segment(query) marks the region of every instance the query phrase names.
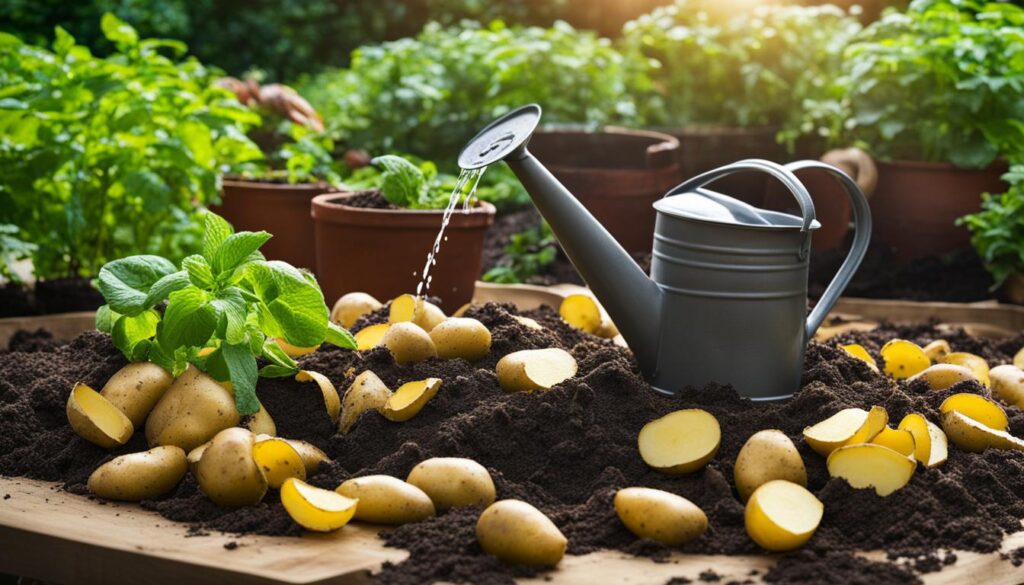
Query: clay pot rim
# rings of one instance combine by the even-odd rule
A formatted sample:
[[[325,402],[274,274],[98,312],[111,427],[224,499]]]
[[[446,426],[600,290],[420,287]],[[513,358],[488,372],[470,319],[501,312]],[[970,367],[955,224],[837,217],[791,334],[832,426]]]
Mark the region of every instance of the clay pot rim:
[[[236,177],[223,177],[221,182],[223,186],[253,189],[259,189],[285,191],[300,191],[319,190],[324,193],[339,193],[339,189],[325,182],[307,183],[283,183],[264,181],[260,181]]]
[[[373,190],[345,191],[321,194],[313,198],[311,204],[311,214],[314,220],[341,224],[389,226],[394,228],[423,227],[439,228],[444,209],[378,209],[349,206],[339,202]],[[478,200],[468,213],[457,211],[452,214],[448,229],[474,228],[492,225],[497,209],[488,202]]]
[[[664,149],[673,150],[679,147],[679,142],[678,138],[668,133],[651,128],[635,128],[624,126],[609,125],[597,128],[592,130],[575,126],[545,126],[535,131],[533,135],[558,134],[580,136],[598,136],[602,135],[619,136],[632,136],[652,139],[652,143],[648,148]]]
[[[1009,163],[1003,160],[997,160],[985,167],[978,168],[972,167],[961,167],[947,161],[925,161],[902,159],[898,159],[884,160],[872,157],[877,166],[881,166],[913,169],[929,171],[944,172],[975,173],[989,173],[997,171],[1001,173],[1009,169]]]
[[[591,166],[551,163],[546,166],[552,171],[560,170],[564,172],[597,173],[608,175],[625,172],[644,173],[663,173],[678,174],[678,165],[676,158],[682,149],[679,139],[669,134],[657,131],[616,126],[606,126],[593,130],[571,126],[566,127],[548,126],[535,132],[531,142],[539,136],[542,141],[547,137],[554,140],[561,136],[563,140],[573,141],[578,140],[584,141],[583,148],[587,148],[600,143],[589,142],[593,139],[600,141],[613,141],[618,138],[634,139],[650,141],[643,148],[645,156],[643,165],[619,163],[613,166],[605,164]]]
[[[646,129],[660,133],[669,134],[675,137],[701,137],[718,135],[723,136],[748,136],[769,134],[774,135],[781,129],[781,125],[739,126],[729,126],[709,124],[690,124],[692,125],[669,126],[651,126]]]

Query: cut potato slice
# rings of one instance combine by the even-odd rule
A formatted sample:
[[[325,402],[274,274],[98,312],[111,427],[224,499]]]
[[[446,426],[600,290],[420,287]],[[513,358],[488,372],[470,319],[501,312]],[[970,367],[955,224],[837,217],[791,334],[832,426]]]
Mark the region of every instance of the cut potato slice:
[[[424,380],[409,382],[398,388],[386,401],[381,411],[382,415],[387,419],[397,422],[407,421],[417,415],[428,402],[436,395],[442,384],[442,380],[437,378],[429,378]]]
[[[339,417],[341,408],[341,401],[338,392],[332,382],[324,375],[315,371],[305,370],[301,370],[295,375],[295,380],[299,382],[315,382],[323,396],[327,413],[332,423],[336,423]]]
[[[931,390],[944,390],[960,382],[973,380],[974,381],[979,381],[975,374],[969,369],[962,366],[944,363],[939,363],[929,367],[908,379],[910,382],[920,379],[926,382]]]
[[[386,323],[371,325],[359,330],[354,336],[357,344],[357,350],[364,351],[372,349],[378,346],[382,342],[385,335],[390,328],[390,324]]]
[[[301,357],[312,353],[318,349],[318,346],[306,347],[297,347],[280,338],[275,338],[275,343],[289,356],[293,358]]]
[[[382,308],[382,304],[373,296],[363,292],[352,292],[344,295],[337,300],[332,309],[330,317],[331,321],[338,324],[342,327],[347,329],[353,326],[358,319],[367,314]]]
[[[942,363],[962,366],[972,371],[979,382],[986,387],[990,387],[990,378],[989,374],[990,370],[988,364],[984,359],[977,355],[965,352],[952,352],[942,358]]]
[[[357,508],[358,500],[345,497],[333,491],[323,489],[312,486],[297,478],[288,478],[282,486],[280,493],[281,502],[293,520],[308,531],[329,532],[341,528],[351,520]]]
[[[252,456],[263,475],[269,487],[278,490],[288,478],[295,477],[301,479],[306,479],[306,469],[302,459],[296,449],[287,440],[276,438],[258,441],[254,444]]]
[[[1024,370],[1016,366],[1007,364],[991,368],[990,375],[991,387],[994,394],[1008,404],[1024,409]]]
[[[135,431],[130,419],[119,409],[103,396],[84,383],[78,383],[73,388],[69,396],[66,408],[67,417],[71,426],[79,436],[101,447],[110,448],[125,444]]]
[[[600,309],[595,301],[587,295],[581,294],[573,294],[566,297],[560,304],[559,311],[562,318],[570,325],[585,332],[595,334],[603,321]]]
[[[878,370],[877,364],[875,360],[863,346],[859,344],[849,344],[847,345],[840,345],[840,348],[847,352],[850,355],[867,363],[876,373]]]
[[[958,447],[966,451],[975,452],[980,452],[988,448],[1004,450],[1024,450],[1024,440],[1011,435],[1004,430],[997,430],[956,410],[943,412],[942,427],[948,437]]]
[[[886,427],[870,441],[872,443],[884,446],[896,451],[905,456],[914,457],[916,450],[916,445],[913,433],[911,431],[904,429],[903,430]]]
[[[408,294],[397,297],[393,300],[389,309],[389,323],[413,322],[428,333],[437,325],[444,321],[446,317],[441,309],[420,297]]]
[[[385,334],[382,343],[390,352],[398,364],[416,363],[437,355],[437,349],[429,334],[422,327],[410,322],[400,322],[392,325]]]
[[[803,546],[814,534],[823,516],[825,506],[812,493],[802,486],[785,480],[773,480],[762,485],[750,496],[745,509],[745,525],[748,535],[761,547],[770,551],[789,551]]]
[[[689,500],[681,496],[661,490],[642,487],[632,487],[618,490],[614,498],[614,507],[620,520],[637,537],[650,539],[668,546],[681,546],[701,536],[708,528],[708,519],[704,512]]]
[[[828,456],[827,466],[830,476],[845,479],[852,487],[860,489],[873,488],[879,496],[885,497],[907,485],[913,476],[917,463],[911,458],[885,446],[868,443],[841,447]]]
[[[641,430],[638,437],[638,446],[641,457],[647,465],[663,473],[677,475],[696,471],[704,467],[715,455],[720,445],[721,431],[717,419],[709,412],[698,409],[688,409],[673,412],[646,424]]]
[[[371,410],[380,411],[392,394],[391,390],[380,379],[373,371],[366,370],[356,377],[345,393],[343,401],[344,405],[339,421],[339,429],[342,434],[347,434],[351,428],[356,424],[363,413]]]
[[[951,396],[944,400],[940,407],[940,412],[944,414],[953,410],[957,411],[972,419],[977,421],[990,428],[1000,431],[1004,431],[1009,427],[1009,422],[1004,410],[996,403],[982,396],[968,393],[959,393]]]
[[[940,465],[946,461],[948,454],[947,438],[944,432],[935,424],[927,420],[921,415],[914,412],[905,416],[898,426],[899,430],[907,430],[913,435],[915,447],[914,454],[915,459],[927,468],[932,468]]]
[[[547,349],[524,350],[511,353],[503,357],[496,365],[496,373],[500,386],[507,392],[546,390],[576,375],[579,366],[571,354],[560,348],[545,348]]]
[[[948,342],[942,338],[931,342],[924,346],[923,350],[932,362],[940,362],[942,358],[952,352],[952,350]]]
[[[931,365],[931,361],[921,348],[910,341],[899,339],[893,339],[885,344],[879,352],[885,363],[885,373],[896,379],[906,379],[922,371]]]
[[[849,442],[868,421],[869,413],[861,408],[850,408],[842,410],[825,420],[804,429],[803,434],[805,440],[812,449],[824,456],[829,455],[832,451]]]
[[[852,444],[865,443],[870,441],[879,433],[886,428],[888,421],[888,414],[884,407],[877,406],[873,406],[868,413],[867,419],[860,429],[850,439],[847,444]]]

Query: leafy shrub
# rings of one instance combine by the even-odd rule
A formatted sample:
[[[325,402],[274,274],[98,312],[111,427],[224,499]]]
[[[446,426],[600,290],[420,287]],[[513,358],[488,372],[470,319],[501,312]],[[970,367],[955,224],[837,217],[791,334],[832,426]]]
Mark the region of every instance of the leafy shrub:
[[[539,225],[531,227],[511,236],[510,241],[504,251],[506,256],[483,276],[483,281],[507,284],[526,282],[530,277],[543,273],[547,267],[553,263],[558,253],[557,242],[548,224],[542,220]]]
[[[1015,273],[1024,272],[1024,165],[1015,165],[1002,178],[1011,185],[1007,192],[995,195],[987,194],[983,196],[982,208],[980,212],[962,218],[961,223],[967,226],[972,233],[971,242],[994,278],[996,288],[1002,285],[1005,280]]]
[[[243,132],[260,118],[243,107],[225,90],[210,86],[215,74],[193,58],[181,59],[187,48],[177,41],[139,39],[135,30],[108,13],[102,20],[103,31],[118,50],[107,58],[97,58],[58,27],[52,51],[26,44],[11,35],[0,33],[0,210],[0,222],[20,226],[19,238],[39,245],[31,255],[36,277],[92,276],[110,259],[144,251],[179,259],[196,248],[199,234],[193,220],[196,206],[218,199],[219,173],[225,165],[259,157],[260,153]]]

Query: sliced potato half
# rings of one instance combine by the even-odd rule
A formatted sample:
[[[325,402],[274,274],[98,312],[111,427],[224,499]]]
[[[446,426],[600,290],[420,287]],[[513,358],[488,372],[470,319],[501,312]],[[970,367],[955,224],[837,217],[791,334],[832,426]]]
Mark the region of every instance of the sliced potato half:
[[[941,429],[922,415],[916,413],[912,413],[905,416],[899,424],[898,429],[908,431],[913,435],[915,447],[914,454],[915,459],[927,468],[932,468],[943,464],[948,456],[947,437]]]
[[[990,379],[989,375],[990,369],[988,363],[984,359],[977,355],[965,352],[953,352],[946,355],[942,358],[942,363],[962,366],[972,371],[979,382],[986,387],[990,387]]]
[[[885,363],[884,372],[895,379],[906,379],[922,371],[931,365],[931,361],[921,348],[912,342],[901,339],[893,339],[885,344],[879,352]]]
[[[357,350],[364,351],[372,349],[381,344],[385,335],[390,327],[390,323],[382,323],[371,325],[359,330],[354,335],[357,345]]]
[[[345,497],[333,491],[323,489],[312,486],[297,478],[288,478],[281,487],[280,495],[282,504],[293,520],[308,531],[329,532],[341,528],[351,520],[357,508],[358,500]]]
[[[966,451],[975,452],[980,452],[988,448],[1004,450],[1024,450],[1024,440],[1013,436],[1004,430],[997,430],[956,410],[951,410],[943,414],[942,427],[948,437],[958,447]]]
[[[748,501],[745,510],[745,525],[748,535],[761,547],[770,551],[787,551],[801,547],[813,536],[823,516],[825,506],[812,493],[802,486],[785,480],[773,480],[762,485],[755,490]]]
[[[868,421],[869,413],[861,408],[848,408],[840,411],[828,418],[812,426],[805,428],[803,432],[804,439],[813,450],[824,456],[829,455],[832,451],[849,442]]]
[[[602,323],[601,312],[596,302],[589,295],[579,294],[572,294],[563,299],[559,308],[560,315],[568,324],[587,333],[595,334]]]
[[[860,489],[873,488],[879,496],[885,497],[905,486],[913,476],[917,463],[911,458],[885,446],[868,443],[841,447],[830,454],[827,463],[830,476],[845,479],[852,487]]]
[[[397,422],[407,421],[417,415],[428,402],[436,395],[442,384],[442,380],[437,378],[429,378],[424,380],[409,382],[398,388],[386,401],[381,411],[383,416],[388,419]]]
[[[500,385],[507,392],[546,390],[576,375],[579,366],[571,354],[560,348],[544,348],[546,349],[523,350],[507,354],[496,364],[496,373]]]
[[[306,479],[306,470],[303,460],[295,448],[287,440],[276,438],[258,441],[253,446],[252,456],[270,488],[279,489],[287,479],[293,477],[301,479]]]
[[[869,442],[879,433],[886,428],[888,421],[888,414],[884,407],[873,405],[868,414],[867,420],[848,442],[848,444],[853,444]]]
[[[845,345],[840,345],[840,348],[850,355],[867,363],[874,371],[878,371],[877,363],[867,350],[861,344],[849,344]]]
[[[944,390],[960,382],[973,380],[974,381],[979,381],[975,374],[967,368],[962,366],[944,363],[940,363],[931,366],[909,378],[908,381],[914,381],[920,379],[926,382],[931,390]]]
[[[913,433],[909,430],[903,429],[903,430],[886,427],[870,441],[872,443],[884,446],[894,450],[905,456],[914,457],[916,449],[916,444]]]
[[[66,408],[67,417],[71,426],[79,436],[101,447],[110,448],[125,444],[135,431],[130,419],[107,399],[84,383],[78,383],[73,388],[69,396]]]
[[[709,412],[698,409],[688,409],[673,412],[646,424],[641,430],[638,436],[638,446],[641,457],[647,465],[663,473],[675,475],[693,472],[703,468],[715,455],[720,445],[721,431],[717,419]]]
[[[942,338],[931,342],[924,346],[923,350],[932,362],[941,362],[941,359],[953,351],[952,350],[948,342]]]
[[[944,400],[940,407],[940,412],[944,414],[950,411],[957,411],[970,418],[975,420],[988,427],[1000,431],[1005,431],[1010,425],[1005,411],[996,403],[982,396],[968,393],[959,393],[951,396]]]
[[[352,427],[356,424],[364,412],[371,411],[380,411],[393,393],[376,374],[369,370],[365,370],[356,377],[345,393],[343,401],[343,408],[339,421],[339,429],[342,434],[347,434]]]

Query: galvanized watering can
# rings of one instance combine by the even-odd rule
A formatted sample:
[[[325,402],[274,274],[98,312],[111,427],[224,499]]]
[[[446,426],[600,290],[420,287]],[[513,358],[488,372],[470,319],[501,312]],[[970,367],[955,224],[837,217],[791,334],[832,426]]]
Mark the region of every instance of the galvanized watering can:
[[[644,273],[628,254],[554,176],[527,151],[527,141],[540,120],[541,108],[533,104],[511,112],[483,129],[463,150],[458,161],[463,169],[476,169],[504,160],[512,168],[549,224],[567,255],[612,318],[634,354],[644,375],[656,390],[670,395],[685,386],[701,387],[709,382],[730,383],[741,395],[756,400],[787,399],[799,388],[805,347],[861,263],[869,242],[872,225],[868,203],[854,181],[839,169],[816,161],[801,161],[784,166],[764,160],[745,160],[703,173],[677,186],[654,205],[657,212],[650,277]],[[812,232],[819,227],[808,191],[792,172],[813,167],[829,171],[844,187],[852,200],[855,234],[851,251],[812,312],[807,316],[808,263]],[[717,179],[740,171],[767,173],[784,185],[798,201],[802,217],[760,209],[703,187]]]

